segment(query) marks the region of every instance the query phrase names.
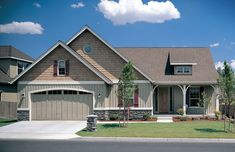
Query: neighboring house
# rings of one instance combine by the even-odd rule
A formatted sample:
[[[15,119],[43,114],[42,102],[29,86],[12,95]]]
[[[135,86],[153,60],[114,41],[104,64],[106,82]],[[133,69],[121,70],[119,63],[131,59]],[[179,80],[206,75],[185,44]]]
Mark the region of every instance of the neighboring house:
[[[10,85],[10,81],[23,71],[23,70],[33,62],[33,59],[24,53],[20,51],[12,46],[0,46],[0,101],[6,101],[17,102],[17,84],[15,83]]]
[[[219,103],[216,97],[217,72],[216,72],[209,48],[114,48],[102,39],[88,27],[85,27],[75,35],[66,43],[59,41],[40,57],[23,72],[10,82],[18,84],[18,99],[19,103],[18,112],[19,119],[40,120],[85,120],[87,115],[93,113],[98,115],[100,119],[108,119],[111,114],[119,112],[118,103],[118,98],[116,94],[117,88],[117,83],[123,67],[129,60],[134,64],[135,74],[137,78],[134,82],[137,87],[133,95],[130,114],[132,119],[141,119],[145,113],[153,114],[175,114],[178,108],[183,108],[186,114],[202,114],[202,108],[198,107],[198,103],[203,90],[211,97],[211,102],[208,113],[213,114],[218,108]]]

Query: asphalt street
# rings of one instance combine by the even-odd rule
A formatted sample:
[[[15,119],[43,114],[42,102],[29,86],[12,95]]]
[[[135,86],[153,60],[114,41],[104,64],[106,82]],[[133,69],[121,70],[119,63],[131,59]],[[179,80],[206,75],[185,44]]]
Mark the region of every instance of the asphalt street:
[[[148,143],[146,142],[127,142],[111,141],[113,142],[105,141],[107,142],[101,141],[91,141],[69,140],[0,140],[0,152],[58,152],[146,152],[150,151],[159,152],[235,152],[235,144],[233,143],[176,143],[172,143],[166,142],[168,143],[159,142],[161,143],[153,142]]]

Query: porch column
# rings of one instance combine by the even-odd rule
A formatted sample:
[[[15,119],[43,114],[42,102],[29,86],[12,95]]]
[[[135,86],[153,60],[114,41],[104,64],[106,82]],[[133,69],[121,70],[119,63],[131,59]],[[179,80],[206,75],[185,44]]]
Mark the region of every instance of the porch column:
[[[219,111],[219,89],[217,85],[212,85],[210,86],[214,89],[215,97],[215,107],[216,109],[214,110]]]
[[[185,116],[186,114],[186,95],[187,89],[191,86],[189,85],[177,85],[181,88],[183,95],[183,110]]]
[[[154,102],[153,97],[155,89],[159,86],[158,85],[154,85],[156,86],[153,86],[153,89],[151,93],[151,98],[152,102],[151,100],[152,106],[152,113],[151,113],[153,116],[154,112]]]

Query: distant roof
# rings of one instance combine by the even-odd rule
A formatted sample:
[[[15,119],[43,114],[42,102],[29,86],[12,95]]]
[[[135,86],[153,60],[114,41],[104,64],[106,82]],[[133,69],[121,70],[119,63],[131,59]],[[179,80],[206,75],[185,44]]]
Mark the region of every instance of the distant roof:
[[[176,84],[212,84],[217,82],[218,74],[215,68],[213,60],[209,48],[187,48],[182,48],[114,48],[127,58],[142,71],[152,78],[156,83],[161,84],[175,83]],[[170,64],[171,62],[182,63],[197,63],[193,67],[192,75],[173,75],[174,70],[172,65]]]
[[[11,58],[21,60],[28,62],[33,62],[34,60],[33,58],[27,55],[21,51],[12,46],[0,46],[0,58]]]
[[[0,83],[6,83],[10,82],[11,78],[4,72],[3,71],[0,67]]]

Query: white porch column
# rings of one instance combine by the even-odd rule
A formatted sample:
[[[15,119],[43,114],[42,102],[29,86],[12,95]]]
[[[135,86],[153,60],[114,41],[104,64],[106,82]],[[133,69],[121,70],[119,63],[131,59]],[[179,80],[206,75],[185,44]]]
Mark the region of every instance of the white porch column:
[[[214,89],[215,99],[215,107],[216,109],[214,110],[219,111],[219,89],[217,85],[212,85],[210,86]]]
[[[186,95],[187,89],[191,86],[189,85],[177,85],[181,88],[183,95],[183,110],[185,116],[186,114]]]
[[[153,88],[152,92],[151,93],[151,98],[152,102],[151,100],[152,106],[152,113],[151,113],[153,116],[154,112],[154,104],[153,97],[155,89],[159,86],[157,85],[156,84]]]

